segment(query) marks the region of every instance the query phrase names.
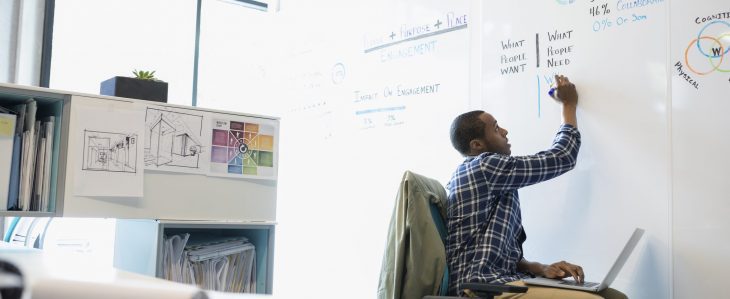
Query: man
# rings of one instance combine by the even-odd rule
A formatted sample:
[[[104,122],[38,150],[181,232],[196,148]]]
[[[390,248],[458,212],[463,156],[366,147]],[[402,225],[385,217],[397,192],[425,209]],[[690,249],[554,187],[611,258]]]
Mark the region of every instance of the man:
[[[583,269],[579,266],[563,261],[547,265],[526,260],[523,256],[522,244],[527,239],[521,221],[520,204],[517,189],[554,178],[570,170],[575,166],[580,145],[580,134],[577,128],[576,112],[578,96],[574,85],[565,76],[556,76],[556,92],[551,94],[562,106],[563,122],[550,149],[528,156],[512,156],[507,136],[508,131],[500,126],[493,116],[483,111],[473,111],[458,116],[451,125],[451,143],[466,159],[456,170],[447,186],[448,192],[447,226],[448,236],[446,247],[450,279],[449,294],[470,295],[461,286],[468,282],[505,283],[516,285],[525,285],[521,280],[533,275],[554,278],[571,277],[581,283],[584,278]],[[527,294],[505,295],[523,298],[601,298],[594,294],[578,291],[531,286]],[[609,298],[626,298],[619,291],[609,289],[597,294]]]

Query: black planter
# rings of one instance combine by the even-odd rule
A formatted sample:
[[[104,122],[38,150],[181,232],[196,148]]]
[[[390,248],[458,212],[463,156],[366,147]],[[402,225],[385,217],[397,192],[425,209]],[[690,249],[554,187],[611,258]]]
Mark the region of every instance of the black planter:
[[[105,95],[132,98],[167,103],[168,83],[160,81],[144,80],[126,77],[117,76],[101,82],[101,87],[100,94]]]

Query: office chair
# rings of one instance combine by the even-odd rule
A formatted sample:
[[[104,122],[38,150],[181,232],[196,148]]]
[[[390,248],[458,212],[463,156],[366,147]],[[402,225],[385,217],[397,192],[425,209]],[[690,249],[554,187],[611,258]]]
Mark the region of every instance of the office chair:
[[[445,189],[438,181],[406,170],[403,176],[390,224],[387,244],[383,260],[378,290],[378,299],[430,299],[457,298],[447,296],[449,277],[445,251],[446,233],[445,221],[447,198]],[[467,286],[481,298],[490,299],[505,292],[525,292],[527,288],[496,284],[478,283]]]

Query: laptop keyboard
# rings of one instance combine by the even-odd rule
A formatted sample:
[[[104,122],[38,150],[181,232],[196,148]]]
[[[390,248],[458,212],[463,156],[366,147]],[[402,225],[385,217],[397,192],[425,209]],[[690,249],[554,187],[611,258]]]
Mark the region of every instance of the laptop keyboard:
[[[600,285],[597,283],[591,282],[587,282],[579,283],[573,280],[564,280],[560,282],[560,284],[567,285],[575,286],[588,287],[594,287]]]

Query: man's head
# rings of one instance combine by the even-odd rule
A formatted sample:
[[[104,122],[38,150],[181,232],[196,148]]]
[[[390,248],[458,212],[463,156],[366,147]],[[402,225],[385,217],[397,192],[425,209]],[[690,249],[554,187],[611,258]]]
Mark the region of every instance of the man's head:
[[[510,145],[506,136],[508,131],[500,127],[492,115],[480,110],[465,113],[455,118],[451,125],[450,136],[452,144],[456,150],[465,156],[474,156],[486,152],[492,152],[505,155],[511,155]]]

